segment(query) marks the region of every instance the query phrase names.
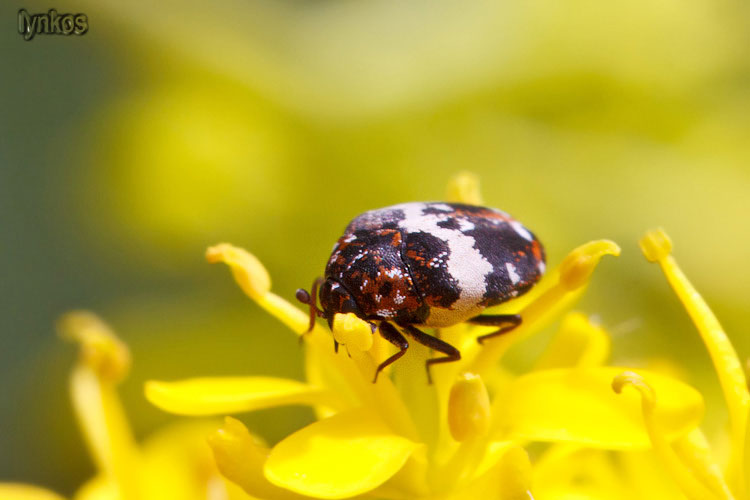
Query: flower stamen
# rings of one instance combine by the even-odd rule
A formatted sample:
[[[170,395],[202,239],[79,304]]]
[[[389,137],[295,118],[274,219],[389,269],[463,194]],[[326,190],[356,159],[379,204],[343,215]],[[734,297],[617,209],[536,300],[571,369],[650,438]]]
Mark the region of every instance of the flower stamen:
[[[594,270],[603,256],[608,255],[618,256],[620,252],[619,246],[610,240],[598,240],[586,243],[573,250],[563,261],[559,267],[536,286],[541,289],[538,296],[521,310],[522,324],[513,330],[485,344],[469,367],[469,371],[477,373],[485,373],[492,368],[512,344],[525,337],[532,332],[539,331],[541,327],[578,299],[585,289]]]
[[[490,402],[487,390],[479,376],[472,373],[463,373],[451,388],[448,405],[448,423],[451,434],[455,440],[461,442],[476,437],[483,437],[488,432],[490,424]]]
[[[127,373],[131,359],[127,347],[114,334],[105,323],[91,312],[71,312],[62,317],[58,324],[61,336],[79,342],[81,349],[80,361],[71,374],[70,384],[72,400],[76,416],[89,448],[99,470],[110,477],[119,490],[121,498],[138,498],[137,463],[137,448],[125,414],[116,391],[116,385]]]
[[[730,475],[737,484],[737,492],[743,499],[745,492],[745,473],[744,469],[747,416],[750,405],[750,395],[743,367],[734,348],[713,312],[679,267],[675,259],[671,256],[672,244],[667,234],[661,229],[650,231],[640,240],[641,250],[648,261],[658,262],[670,285],[682,303],[702,337],[716,370],[729,411],[731,430],[731,453],[729,469]]]
[[[129,349],[112,331],[107,324],[94,314],[86,311],[73,311],[60,318],[57,325],[60,336],[65,339],[77,342],[80,346],[81,363],[94,370],[102,378],[115,383],[120,381],[126,377],[130,367],[131,361]]]
[[[270,281],[267,270],[257,258],[245,250],[228,244],[219,244],[208,249],[206,255],[209,262],[223,262],[229,266],[236,281],[247,296],[287,326],[298,335],[303,335],[309,351],[313,351],[323,364],[329,364],[336,367],[341,375],[338,379],[352,390],[349,391],[360,399],[361,404],[366,404],[375,412],[379,413],[392,428],[398,429],[409,437],[417,437],[417,431],[403,402],[400,398],[391,380],[386,376],[377,384],[371,384],[371,378],[377,366],[369,352],[353,349],[349,352],[355,363],[351,363],[346,353],[334,351],[330,334],[317,324],[309,331],[309,315],[270,290]],[[353,339],[362,337],[356,333],[350,332],[343,335],[351,335]],[[323,374],[319,372],[311,377],[320,378]]]
[[[373,344],[373,333],[369,324],[352,313],[335,314],[334,317],[332,333],[335,340],[348,348],[360,351],[369,351]]]
[[[612,383],[612,388],[619,395],[625,387],[630,387],[640,392],[643,422],[655,451],[677,484],[688,498],[698,500],[714,500],[718,498],[709,488],[697,479],[694,474],[683,462],[666,440],[658,427],[654,416],[657,400],[655,392],[649,384],[639,375],[633,372],[626,371],[615,377]]]
[[[483,201],[481,195],[479,177],[471,172],[464,171],[459,173],[449,181],[446,192],[447,196],[447,201],[476,205],[482,205]]]
[[[472,373],[461,373],[451,388],[448,400],[447,415],[448,425],[451,436],[460,443],[448,461],[438,469],[434,481],[434,490],[441,491],[456,489],[472,475],[477,469],[484,456],[488,443],[486,437],[489,431],[491,422],[491,412],[489,394],[480,376]]]
[[[309,329],[309,315],[300,310],[284,299],[271,292],[271,281],[269,273],[257,257],[243,249],[226,243],[222,243],[208,248],[206,252],[206,260],[211,263],[224,263],[229,267],[236,282],[247,296],[257,303],[273,316],[281,321],[300,336]],[[316,326],[313,331],[317,330],[320,334],[320,327]]]
[[[235,280],[247,295],[256,300],[260,298],[269,292],[271,287],[271,281],[269,273],[259,260],[253,255],[239,248],[226,243],[222,243],[208,248],[206,252],[206,260],[211,263],[223,262],[229,266]]]

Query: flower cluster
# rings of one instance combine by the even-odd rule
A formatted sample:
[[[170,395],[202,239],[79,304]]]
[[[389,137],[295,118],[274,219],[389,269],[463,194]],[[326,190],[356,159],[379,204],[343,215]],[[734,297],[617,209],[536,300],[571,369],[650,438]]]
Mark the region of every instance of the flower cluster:
[[[561,498],[576,492],[586,498],[731,498],[730,488],[709,454],[698,427],[703,411],[703,399],[697,391],[676,379],[642,369],[607,366],[609,336],[582,313],[565,313],[583,292],[602,256],[620,253],[616,244],[604,240],[587,243],[575,249],[528,294],[491,312],[521,311],[522,326],[480,347],[475,339],[489,330],[485,327],[462,324],[439,330],[439,336],[461,349],[462,361],[434,367],[434,384],[429,384],[422,368],[432,352],[416,344],[373,385],[372,377],[378,364],[392,354],[392,348],[353,314],[335,316],[332,337],[346,348],[334,352],[330,332],[318,324],[308,333],[308,315],[271,291],[269,273],[251,253],[224,243],[208,249],[207,260],[227,264],[240,287],[254,301],[289,327],[306,345],[306,382],[267,377],[200,378],[176,382],[148,382],[146,397],[160,408],[181,415],[222,415],[284,405],[311,405],[318,420],[269,448],[259,443],[239,421],[228,416],[223,427],[208,439],[221,472],[256,498],[382,498],[386,499]],[[512,345],[535,333],[562,315],[558,331],[530,372],[516,377],[503,367],[502,358]],[[462,177],[453,186],[454,200],[479,203],[476,185]],[[653,242],[663,233],[650,233],[642,243],[649,259],[672,262]],[[546,443],[532,467],[525,447],[534,443]],[[725,353],[717,368],[721,374],[736,356]],[[744,388],[733,367],[732,389],[739,394]],[[744,443],[744,428],[734,430],[733,443]],[[737,452],[730,470],[741,466],[741,452]],[[741,481],[737,480],[734,492],[741,498]],[[696,318],[705,318],[710,312],[705,308]]]
[[[306,346],[306,382],[263,376],[192,379],[174,382],[150,381],[145,385],[146,398],[165,411],[188,416],[228,415],[285,405],[309,405],[317,420],[269,447],[235,418],[226,417],[223,426],[213,421],[195,421],[162,431],[140,447],[134,442],[114,388],[129,370],[129,351],[99,319],[87,313],[73,313],[62,321],[62,332],[81,345],[81,357],[70,378],[73,404],[99,474],[82,488],[75,498],[132,500],[166,498],[217,500],[251,498],[263,500],[362,498],[436,500],[487,499],[631,499],[748,500],[750,396],[741,362],[716,318],[676,264],[667,235],[661,230],[648,232],[639,244],[647,260],[658,263],[696,326],[710,354],[728,406],[730,419],[729,459],[726,467],[720,466],[699,426],[705,404],[699,392],[677,379],[641,368],[609,366],[610,340],[606,331],[582,313],[568,311],[585,290],[603,255],[619,255],[619,246],[603,239],[578,246],[528,294],[490,310],[494,313],[519,313],[524,320],[519,327],[480,346],[475,340],[491,327],[461,324],[434,332],[461,350],[462,360],[433,367],[431,384],[423,370],[431,350],[416,343],[373,384],[376,367],[393,353],[393,347],[353,314],[336,314],[331,331],[317,323],[310,331],[308,314],[272,292],[268,271],[254,255],[225,243],[210,248],[206,259],[226,264],[244,293],[295,333]],[[554,336],[528,372],[518,375],[503,366],[508,348],[556,321],[559,325]],[[28,485],[0,484],[0,497],[15,499],[60,499],[52,493]],[[451,200],[480,203],[476,181],[462,175],[450,187]],[[335,351],[333,339],[344,347]]]
[[[248,500],[248,496],[238,487],[221,476],[205,443],[205,436],[215,428],[218,422],[197,420],[176,423],[160,430],[140,444],[135,441],[117,392],[117,386],[128,374],[131,360],[128,348],[101,319],[87,311],[70,312],[59,321],[59,328],[62,338],[76,342],[80,347],[79,359],[71,373],[69,386],[72,405],[91,457],[98,473],[79,488],[75,495],[75,500]],[[62,500],[62,496],[43,488],[24,484],[0,483],[0,498],[4,500]]]

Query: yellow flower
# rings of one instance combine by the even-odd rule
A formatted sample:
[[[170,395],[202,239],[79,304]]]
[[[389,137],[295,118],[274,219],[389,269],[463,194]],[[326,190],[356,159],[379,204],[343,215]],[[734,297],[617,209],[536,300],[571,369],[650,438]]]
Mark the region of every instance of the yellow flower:
[[[688,280],[671,255],[671,241],[663,230],[648,232],[641,242],[641,248],[647,260],[659,263],[668,281],[696,326],[709,353],[718,377],[729,412],[730,436],[730,455],[726,473],[726,483],[719,474],[719,466],[711,460],[703,436],[697,436],[690,442],[675,450],[667,449],[661,454],[659,437],[652,431],[654,446],[668,463],[670,470],[678,481],[685,476],[693,477],[712,493],[712,498],[748,498],[748,474],[750,470],[746,455],[749,445],[746,433],[750,407],[750,396],[744,370],[735,350],[716,317],[697,291]],[[644,395],[644,419],[649,426],[649,397]],[[686,489],[686,495],[693,498],[699,498]]]
[[[205,438],[216,426],[216,422],[204,421],[181,422],[160,430],[140,445],[135,442],[116,390],[118,383],[126,377],[130,366],[130,355],[127,346],[95,315],[85,312],[72,312],[63,317],[59,325],[62,336],[81,345],[79,360],[71,373],[70,390],[74,410],[91,456],[98,471],[97,475],[82,486],[74,496],[79,500],[246,500],[250,498],[241,490],[221,477],[212,459],[210,450],[205,443]],[[0,483],[0,497],[4,500],[62,500],[60,496],[45,489],[23,484]]]
[[[536,465],[534,477],[540,488],[537,499],[580,498],[643,499],[686,498],[693,500],[748,500],[747,482],[750,477],[750,464],[747,459],[750,443],[747,432],[747,424],[750,413],[750,397],[742,365],[731,343],[711,310],[680,269],[671,254],[671,241],[663,230],[647,232],[639,243],[648,261],[659,263],[670,284],[695,324],[709,352],[729,410],[729,461],[724,469],[714,455],[706,438],[698,428],[671,440],[664,425],[658,421],[656,408],[673,396],[636,373],[624,371],[613,380],[613,390],[624,395],[629,392],[639,394],[642,400],[642,419],[653,448],[645,452],[623,452],[616,455],[608,454],[578,446],[554,446],[547,450]]]
[[[523,499],[532,498],[532,468],[523,445],[532,441],[559,442],[580,446],[611,449],[642,450],[651,447],[649,430],[642,424],[640,396],[629,392],[618,397],[611,389],[612,380],[628,368],[602,367],[610,349],[606,333],[581,314],[566,315],[555,338],[532,372],[515,378],[499,363],[510,346],[536,332],[563,312],[582,294],[602,255],[617,255],[620,249],[610,241],[593,241],[574,250],[528,294],[492,312],[520,312],[524,322],[513,331],[480,346],[475,339],[491,329],[463,324],[441,329],[437,334],[461,350],[462,360],[433,367],[433,384],[429,384],[423,368],[432,352],[416,343],[373,384],[374,369],[392,353],[391,346],[354,315],[336,315],[332,336],[345,347],[334,352],[331,333],[318,324],[307,334],[309,315],[272,292],[269,274],[254,255],[225,243],[208,249],[207,260],[227,264],[240,287],[249,297],[295,332],[306,345],[306,382],[267,377],[199,378],[175,382],[148,381],[145,389],[147,398],[160,408],[181,415],[229,414],[283,405],[312,405],[318,420],[269,448],[254,440],[241,422],[231,418],[209,440],[221,472],[255,497],[264,499],[317,498],[457,499],[470,498]],[[681,438],[697,427],[704,406],[700,394],[679,381],[639,369],[638,374],[661,396],[651,412],[667,442]],[[480,201],[475,179],[461,175],[450,188],[453,199],[476,203]]]

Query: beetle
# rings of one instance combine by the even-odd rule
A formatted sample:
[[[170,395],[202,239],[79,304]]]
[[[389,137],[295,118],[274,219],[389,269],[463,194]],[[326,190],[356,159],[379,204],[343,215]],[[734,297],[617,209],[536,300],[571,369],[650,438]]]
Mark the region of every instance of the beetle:
[[[478,337],[479,343],[507,332],[521,324],[521,316],[516,314],[482,315],[484,308],[502,303],[527,292],[541,277],[545,270],[545,254],[542,244],[530,231],[506,213],[497,209],[465,204],[441,202],[411,202],[368,211],[353,219],[334,246],[323,277],[315,280],[310,293],[303,289],[297,290],[296,298],[310,307],[310,331],[317,317],[325,318],[332,329],[335,313],[354,313],[400,350],[378,365],[373,383],[383,369],[404,355],[409,346],[404,334],[445,356],[426,360],[427,377],[431,383],[430,365],[460,360],[461,354],[456,347],[420,329],[446,327],[462,322],[499,327],[494,332]],[[319,295],[320,309],[315,299]]]

